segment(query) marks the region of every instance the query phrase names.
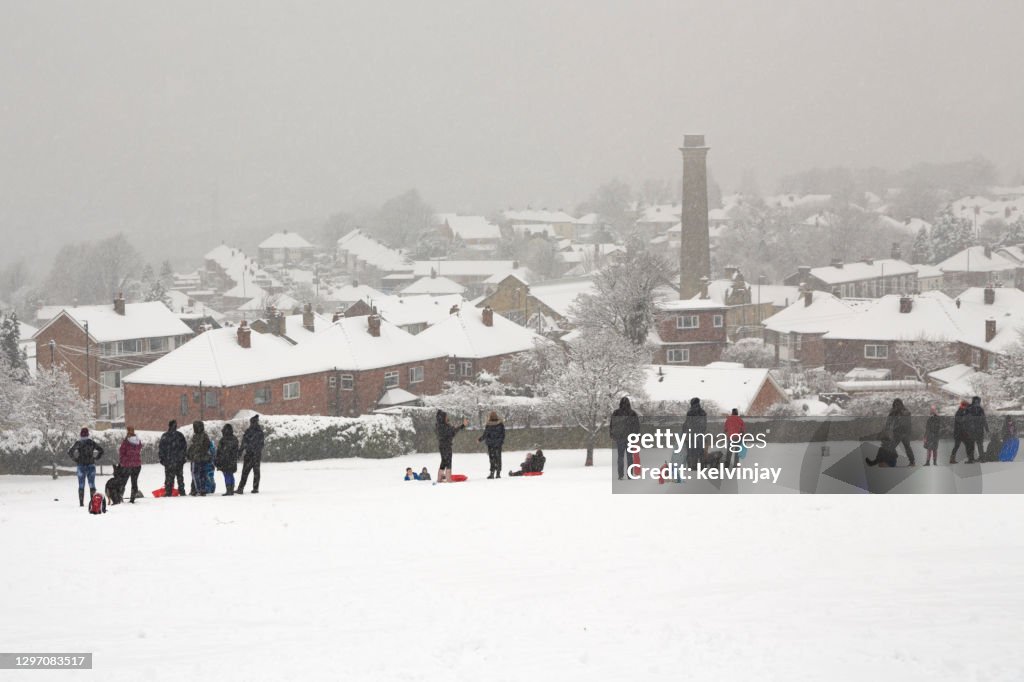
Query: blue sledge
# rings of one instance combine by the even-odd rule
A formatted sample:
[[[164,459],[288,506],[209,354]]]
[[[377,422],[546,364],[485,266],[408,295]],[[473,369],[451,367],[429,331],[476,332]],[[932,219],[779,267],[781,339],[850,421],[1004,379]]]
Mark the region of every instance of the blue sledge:
[[[1019,438],[1011,438],[1004,442],[999,454],[999,461],[1004,462],[1013,462],[1018,452],[1019,444]]]

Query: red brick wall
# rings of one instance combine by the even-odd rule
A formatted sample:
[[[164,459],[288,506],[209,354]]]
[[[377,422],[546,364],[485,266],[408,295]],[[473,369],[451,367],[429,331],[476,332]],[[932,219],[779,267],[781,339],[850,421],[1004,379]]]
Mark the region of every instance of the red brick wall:
[[[788,402],[788,397],[781,391],[770,381],[766,381],[752,403],[749,409],[749,416],[764,416],[769,408],[776,403]]]
[[[661,345],[656,348],[652,359],[654,364],[703,366],[719,360],[726,345],[724,341],[720,342],[680,344],[673,344]],[[668,363],[668,352],[669,348],[685,348],[690,350],[689,362],[683,363]]]
[[[657,314],[655,320],[655,326],[659,336],[664,343],[671,343],[713,342],[725,344],[727,340],[727,332],[725,316],[726,308],[719,309],[681,312],[662,312]],[[677,318],[684,315],[697,315],[699,319],[699,327],[694,329],[676,329]],[[719,327],[714,327],[713,318],[716,314],[723,317],[723,324]]]
[[[856,367],[877,368],[883,368],[891,370],[893,379],[902,379],[913,375],[913,371],[899,360],[896,354],[896,348],[897,342],[887,341],[875,341],[823,339],[825,366],[829,372],[846,372]],[[865,358],[863,349],[866,344],[888,345],[888,358],[883,360]],[[950,344],[953,351],[957,350],[956,344]]]

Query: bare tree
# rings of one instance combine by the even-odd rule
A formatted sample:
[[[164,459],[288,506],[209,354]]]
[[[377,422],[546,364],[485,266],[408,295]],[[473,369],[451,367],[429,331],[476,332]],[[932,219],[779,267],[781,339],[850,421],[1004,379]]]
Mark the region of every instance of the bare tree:
[[[924,335],[915,340],[896,344],[895,353],[898,360],[904,365],[913,371],[918,381],[926,382],[928,374],[936,370],[955,364],[958,359],[953,345],[946,342],[931,340]]]
[[[44,448],[51,458],[53,475],[56,479],[56,464],[59,454],[66,450],[78,429],[91,423],[93,411],[90,401],[84,399],[72,383],[68,373],[58,366],[51,368],[40,368],[32,383],[25,392],[19,412],[19,421],[40,433]]]

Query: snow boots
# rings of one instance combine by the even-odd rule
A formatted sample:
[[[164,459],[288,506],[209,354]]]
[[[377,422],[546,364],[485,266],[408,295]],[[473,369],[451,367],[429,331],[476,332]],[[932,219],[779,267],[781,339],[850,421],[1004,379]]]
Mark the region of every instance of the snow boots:
[[[235,493],[233,488],[229,487],[226,492],[221,495],[223,496],[233,496]]]
[[[78,493],[79,499],[80,507],[84,507],[84,489],[79,489]]]

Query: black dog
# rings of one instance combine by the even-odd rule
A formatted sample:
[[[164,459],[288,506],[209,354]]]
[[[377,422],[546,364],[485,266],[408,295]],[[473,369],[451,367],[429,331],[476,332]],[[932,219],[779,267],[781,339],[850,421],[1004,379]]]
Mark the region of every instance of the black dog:
[[[125,490],[129,477],[124,468],[118,465],[114,465],[113,470],[113,477],[106,482],[105,487],[105,493],[110,505],[116,505],[122,503]]]

